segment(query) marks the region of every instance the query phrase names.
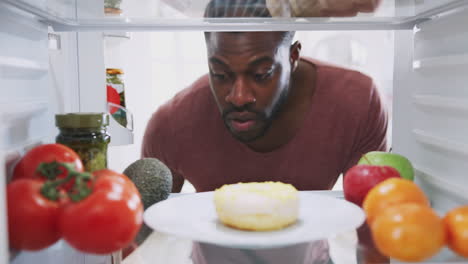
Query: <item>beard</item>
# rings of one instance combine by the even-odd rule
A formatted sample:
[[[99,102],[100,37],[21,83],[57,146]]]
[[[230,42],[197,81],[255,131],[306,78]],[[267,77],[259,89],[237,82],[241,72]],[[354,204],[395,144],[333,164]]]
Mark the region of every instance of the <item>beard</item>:
[[[260,111],[253,109],[252,105],[245,105],[241,107],[237,107],[231,104],[230,106],[223,111],[222,116],[224,123],[226,127],[233,137],[243,143],[249,143],[261,138],[266,135],[270,128],[272,124],[278,117],[284,107],[288,97],[289,93],[289,89],[287,88],[282,91],[272,108],[269,114],[264,111]],[[257,123],[255,127],[251,131],[243,132],[239,132],[234,129],[230,124],[231,119],[229,118],[229,114],[238,112],[249,112],[250,114],[255,115],[254,119]]]

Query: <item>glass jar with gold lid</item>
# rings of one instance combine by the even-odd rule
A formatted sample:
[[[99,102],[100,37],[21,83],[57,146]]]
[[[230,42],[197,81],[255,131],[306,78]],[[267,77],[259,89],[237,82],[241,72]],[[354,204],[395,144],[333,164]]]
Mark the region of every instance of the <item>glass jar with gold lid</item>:
[[[104,113],[71,113],[67,114],[59,114],[55,116],[56,125],[60,131],[56,138],[56,142],[67,146],[74,150],[80,156],[86,171],[91,172],[93,171],[107,168],[107,151],[110,140],[110,136],[107,132],[107,127],[109,124],[109,116]]]

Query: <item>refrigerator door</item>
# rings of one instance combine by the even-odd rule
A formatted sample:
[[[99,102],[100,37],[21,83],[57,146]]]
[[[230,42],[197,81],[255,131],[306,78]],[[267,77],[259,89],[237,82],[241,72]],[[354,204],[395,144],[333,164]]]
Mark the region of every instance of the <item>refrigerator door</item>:
[[[61,99],[52,96],[49,83],[48,44],[47,26],[32,19],[20,19],[17,13],[2,6],[0,10],[0,124],[0,219],[0,263],[8,263],[8,249],[6,213],[6,189],[7,175],[17,158],[30,146],[50,139],[51,135],[55,135],[51,112],[57,107],[56,101]]]
[[[461,10],[424,23],[418,24],[413,31],[397,32],[395,36],[395,63],[393,151],[408,156],[414,163],[417,174],[417,181],[431,197],[432,204],[439,212],[443,213],[457,205],[468,202],[468,188],[466,184],[466,178],[468,151],[468,91],[468,30],[466,26],[468,22],[468,10]]]
[[[58,131],[55,127],[54,117],[55,113],[75,112],[82,108],[87,109],[85,102],[80,104],[80,95],[77,53],[78,49],[77,33],[65,33],[59,34],[49,33],[48,25],[40,21],[36,17],[28,15],[19,10],[0,3],[0,143],[0,264],[11,263],[15,264],[30,263],[103,263],[111,263],[111,256],[98,256],[83,254],[71,248],[61,241],[45,250],[34,252],[17,252],[9,249],[8,245],[7,210],[6,184],[14,166],[20,157],[28,150],[37,144],[54,142]],[[102,71],[102,84],[105,77]],[[103,102],[102,109],[106,106]]]

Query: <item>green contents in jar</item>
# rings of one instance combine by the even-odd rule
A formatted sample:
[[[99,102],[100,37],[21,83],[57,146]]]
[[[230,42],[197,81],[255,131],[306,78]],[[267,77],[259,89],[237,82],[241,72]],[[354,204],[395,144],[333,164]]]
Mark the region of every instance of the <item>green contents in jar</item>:
[[[121,5],[122,0],[105,0],[104,2],[104,6],[107,8],[120,8],[120,3]]]
[[[74,114],[56,115],[56,124],[60,131],[59,135],[56,138],[56,142],[67,146],[73,149],[81,158],[86,171],[91,172],[98,170],[107,168],[107,149],[110,141],[110,137],[106,130],[109,123],[109,118],[107,114],[99,113],[72,113]]]
[[[57,137],[57,143],[66,145],[74,150],[80,157],[84,165],[86,171],[91,172],[98,170],[107,168],[107,142],[98,143],[100,142],[93,143],[77,142],[68,138],[64,137]]]
[[[124,84],[121,78],[121,76],[123,73],[124,72],[119,69],[107,69],[106,72],[106,82],[108,83],[115,84],[119,84],[123,85]]]
[[[122,13],[122,11],[120,8],[120,7],[122,0],[105,0],[104,3],[104,11],[106,14],[113,15],[118,15]]]

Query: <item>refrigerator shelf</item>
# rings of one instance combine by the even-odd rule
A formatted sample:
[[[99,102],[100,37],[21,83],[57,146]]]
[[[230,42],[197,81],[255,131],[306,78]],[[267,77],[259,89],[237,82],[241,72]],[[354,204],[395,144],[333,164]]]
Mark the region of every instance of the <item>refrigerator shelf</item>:
[[[127,32],[118,32],[112,31],[114,32],[104,32],[103,35],[106,38],[118,39],[123,40],[127,40],[131,39],[131,33]]]
[[[0,106],[0,119],[2,120],[3,126],[2,128],[8,128],[16,125],[23,120],[30,119],[47,111],[48,109],[48,105],[47,101],[38,100],[36,101],[29,101],[10,103],[3,102]]]
[[[460,188],[460,185],[453,184],[448,181],[443,179],[435,175],[437,174],[430,169],[421,167],[415,164],[415,173],[418,178],[423,181],[427,184],[431,185],[432,188],[439,189],[448,195],[453,199],[458,200],[462,202],[468,202],[468,197],[467,190]],[[453,208],[453,204],[448,206],[441,206],[447,210]],[[445,212],[438,212],[442,214]]]
[[[464,65],[468,65],[468,54],[463,54],[461,55],[453,55],[437,57],[427,58],[416,60],[413,63],[413,69],[418,70],[423,70],[429,68],[437,68],[451,66],[455,67],[456,66]]]
[[[6,102],[0,103],[0,120],[2,123],[2,127],[0,127],[0,151],[8,151],[36,144],[38,142],[40,142],[44,135],[43,131],[34,133],[30,127],[30,124],[34,118],[41,118],[46,114],[49,109],[47,100],[31,100],[27,101],[18,101],[10,103]]]
[[[426,109],[437,111],[442,111],[448,114],[457,116],[461,116],[466,117],[468,114],[468,100],[464,99],[451,98],[438,96],[428,95],[413,95],[413,101],[416,105]]]
[[[35,61],[27,59],[22,58],[12,57],[0,56],[0,71],[3,77],[9,79],[20,77],[24,79],[37,79],[44,76],[48,73],[48,66],[40,64]]]
[[[468,157],[468,145],[451,140],[439,137],[431,134],[425,131],[418,129],[414,129],[412,132],[416,140],[421,143],[438,149],[446,153],[451,153],[463,156]]]
[[[385,0],[381,7],[372,14],[367,13],[352,17],[285,17],[263,18],[203,18],[203,11],[208,0],[167,1],[161,0],[148,4],[148,11],[144,13],[131,13],[131,6],[141,3],[127,3],[128,12],[124,10],[123,14],[116,16],[105,16],[104,11],[104,6],[96,6],[95,1],[73,1],[57,0],[39,3],[28,0],[0,0],[0,5],[16,8],[33,15],[51,26],[57,31],[169,31],[179,30],[212,31],[255,31],[266,30],[270,31],[293,30],[399,30],[412,29],[415,25],[441,16],[446,13],[450,13],[468,7],[468,1],[462,0],[446,0],[422,2],[417,0],[407,1],[403,4],[397,1]]]
[[[416,148],[422,150],[419,155],[413,163],[415,169],[416,181],[430,197],[433,207],[441,213],[451,209],[461,204],[466,204],[468,201],[468,189],[466,188],[464,172],[463,165],[457,167],[455,164],[459,164],[468,158],[468,145],[452,138],[450,139],[446,136],[435,135],[435,133],[420,129],[412,129],[413,138],[421,145]]]

